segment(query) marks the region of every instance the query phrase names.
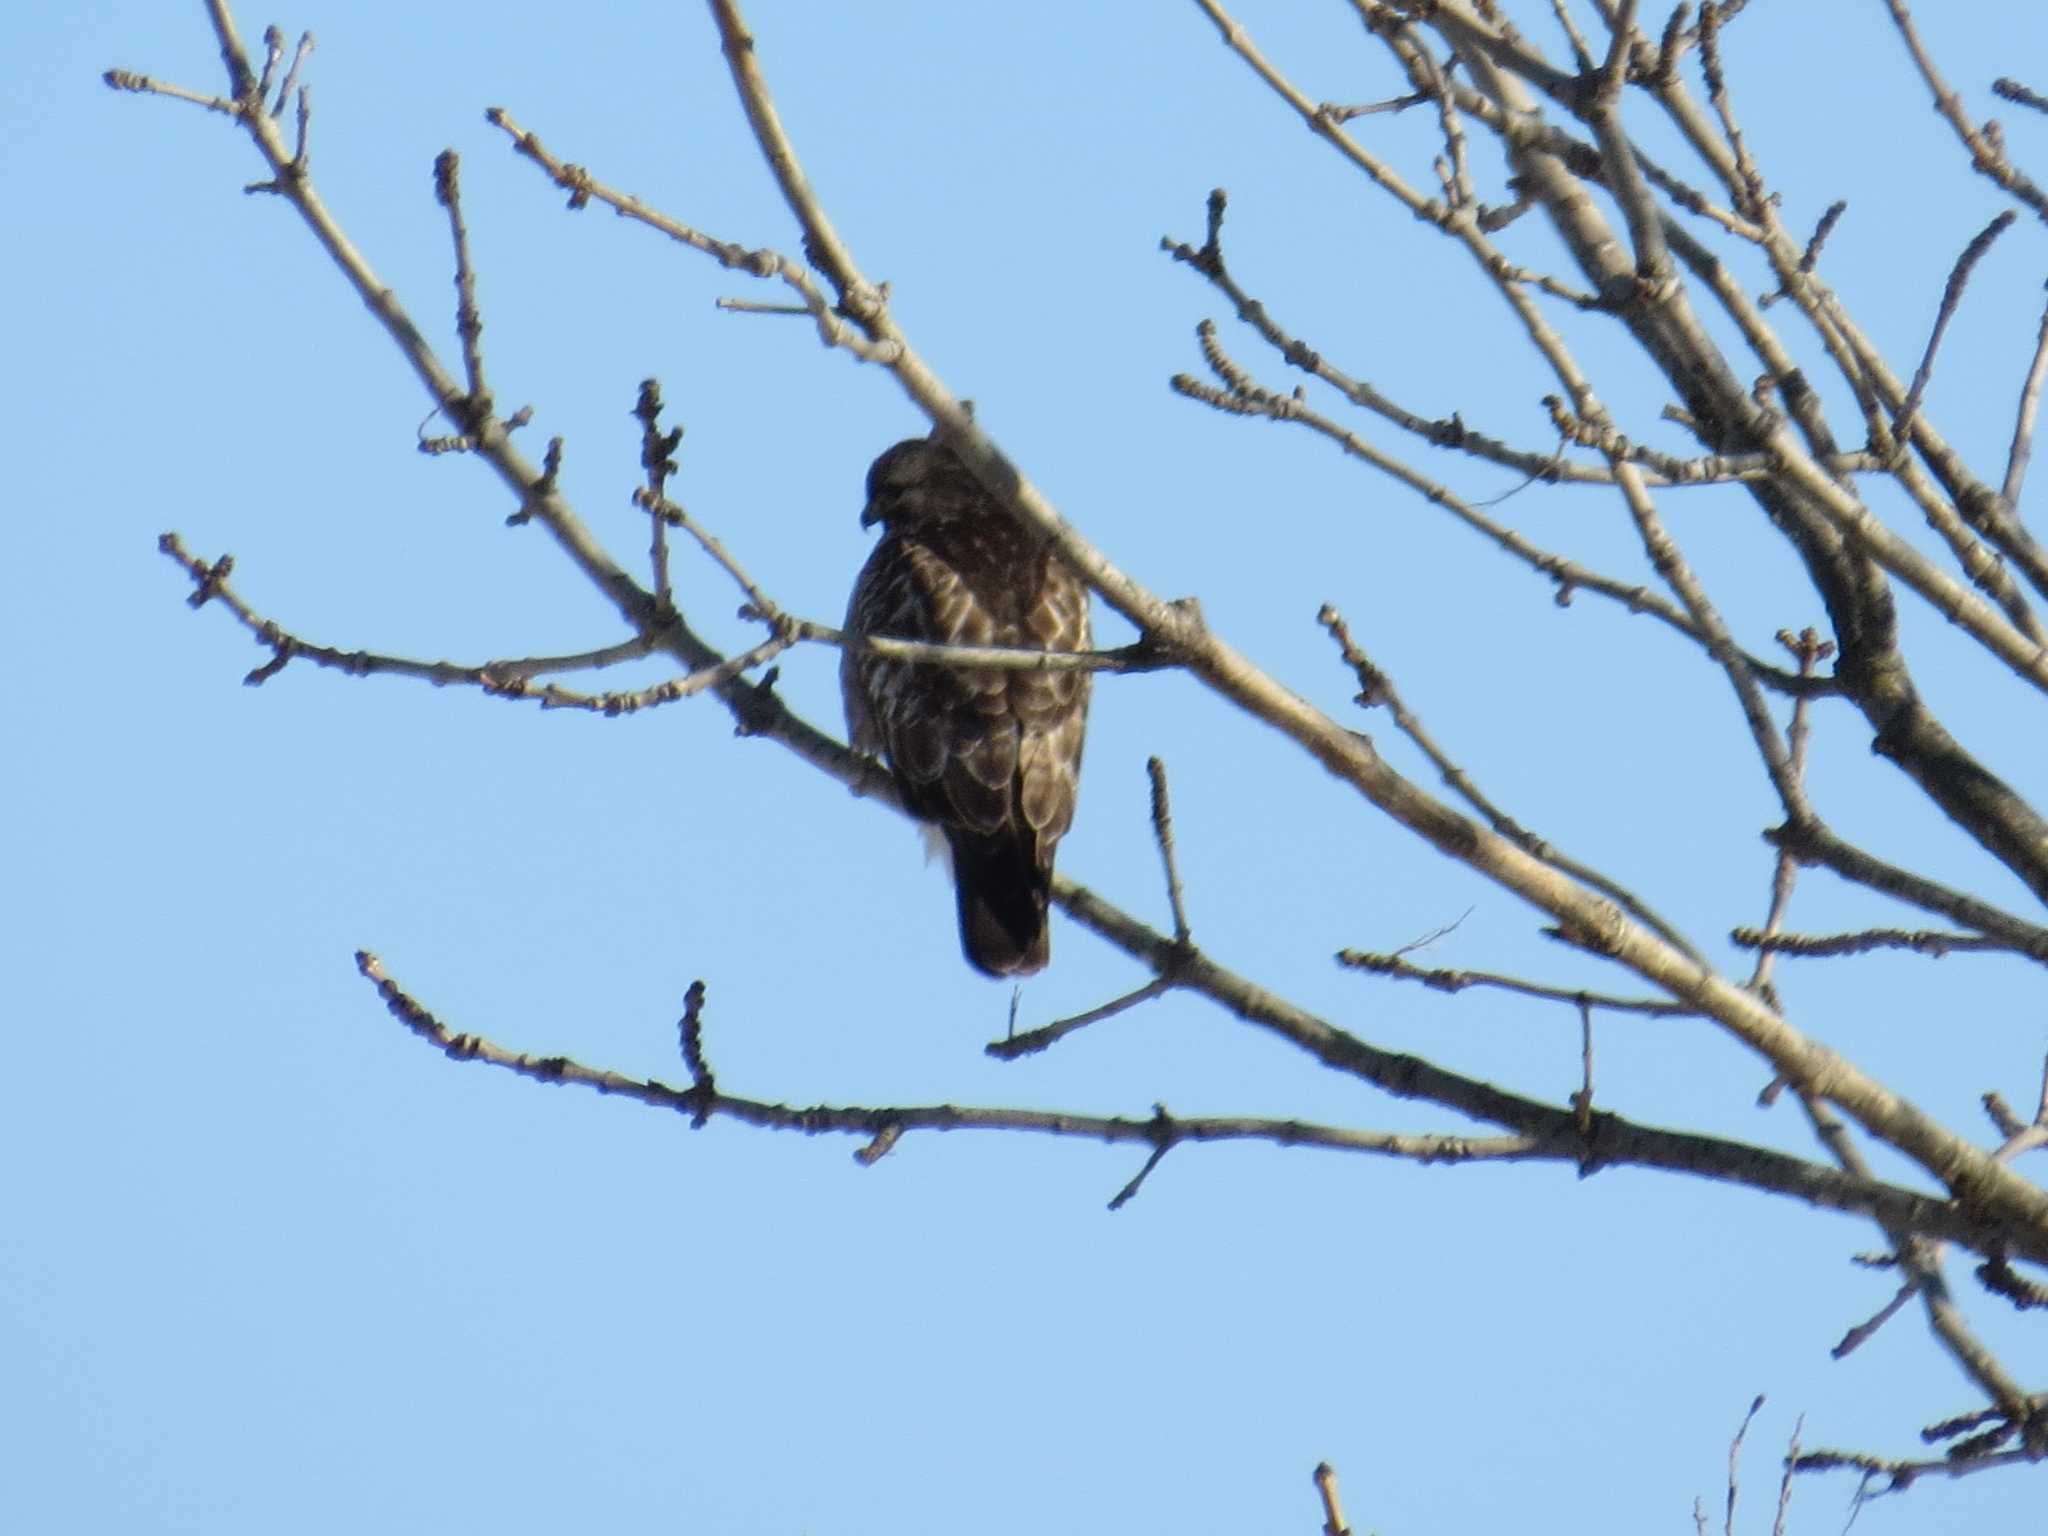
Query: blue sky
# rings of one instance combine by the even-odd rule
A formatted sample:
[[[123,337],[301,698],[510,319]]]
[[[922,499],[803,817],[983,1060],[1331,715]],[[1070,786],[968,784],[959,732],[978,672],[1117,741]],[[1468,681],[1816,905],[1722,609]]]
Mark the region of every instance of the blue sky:
[[[16,153],[1,394],[12,468],[0,616],[7,654],[0,889],[9,1069],[0,1080],[0,1525],[24,1531],[983,1531],[1316,1529],[1311,1467],[1334,1461],[1361,1532],[1683,1528],[1696,1494],[1718,1506],[1728,1437],[1756,1393],[1747,1528],[1761,1530],[1785,1438],[1908,1455],[1919,1424],[1976,1403],[1910,1315],[1839,1365],[1827,1348],[1891,1290],[1846,1261],[1879,1235],[1756,1196],[1632,1172],[1419,1167],[1257,1147],[1181,1148],[1118,1214],[1102,1208],[1141,1160],[1127,1149],[978,1134],[909,1139],[869,1170],[842,1143],[712,1127],[442,1059],[403,1034],[353,971],[361,946],[458,1029],[671,1081],[683,989],[707,981],[707,1046],[724,1087],[790,1103],[964,1103],[1284,1115],[1400,1130],[1460,1127],[1327,1074],[1197,998],[1170,997],[1010,1066],[983,1057],[1010,999],[958,962],[948,892],[910,832],[699,701],[615,721],[296,665],[258,690],[240,684],[262,655],[219,611],[192,613],[156,535],[235,555],[249,601],[311,640],[471,662],[616,640],[612,616],[476,463],[414,451],[427,402],[285,204],[241,193],[260,166],[224,119],[103,88],[109,65],[221,88],[202,5],[35,7],[0,62],[0,117]],[[1306,697],[1340,714],[1354,688],[1313,619],[1331,601],[1437,734],[1526,825],[1639,888],[1733,969],[1726,929],[1762,918],[1774,805],[1722,681],[1662,629],[1583,597],[1570,608],[1403,490],[1292,430],[1217,417],[1167,391],[1220,301],[1157,243],[1200,236],[1207,190],[1228,187],[1233,268],[1287,323],[1412,407],[1544,446],[1543,377],[1486,286],[1305,134],[1188,5],[961,7],[897,1],[753,8],[786,124],[835,220],[928,358],[1065,513],[1155,592],[1199,595],[1209,623]],[[621,558],[639,558],[634,388],[656,374],[686,432],[676,490],[790,610],[835,623],[867,544],[857,521],[868,460],[923,424],[885,376],[823,351],[804,324],[717,311],[745,282],[599,210],[573,215],[481,116],[502,105],[564,157],[727,240],[796,247],[698,8],[359,4],[240,21],[315,29],[313,172],[367,256],[452,359],[452,290],[432,157],[458,148],[499,397],[568,442],[562,484]],[[1066,872],[1163,924],[1143,761],[1168,762],[1195,935],[1221,960],[1364,1036],[1556,1101],[1577,1086],[1577,1018],[1497,999],[1398,990],[1333,966],[1337,947],[1393,949],[1467,914],[1432,962],[1614,983],[1539,935],[1536,915],[1437,860],[1291,750],[1175,676],[1105,679]],[[1933,117],[1879,6],[1752,7],[1728,37],[1739,111],[1796,228],[1848,198],[1826,268],[1864,324],[1910,368],[1956,252],[2001,206]],[[1986,1088],[2028,1103],[2043,1047],[2038,977],[1991,958],[1780,969],[1796,1020],[1972,1135]],[[1603,1021],[1600,1101],[1632,1117],[1809,1150],[1792,1110],[1756,1110],[1757,1067],[1696,1025]],[[2048,252],[2024,221],[1983,262],[1926,407],[1977,463],[2001,465]],[[1817,712],[1815,792],[1842,832],[2010,905],[2028,900],[1872,758],[1859,720]],[[1821,615],[1741,497],[1670,500],[1673,528],[1749,643]],[[1935,707],[2021,788],[2048,793],[2038,715],[1911,599],[1903,616]],[[1238,14],[1313,97],[1370,101],[1399,89],[1345,6],[1246,5]],[[1977,111],[2000,72],[2048,87],[2048,12],[1927,6],[1921,24]],[[1619,505],[1589,491],[1528,490],[1501,508],[1533,537],[1625,574],[1647,571]],[[2040,1506],[2036,1473],[1927,1486],[1860,1517],[1870,1532],[1990,1528]],[[1131,962],[1063,923],[1020,1019],[1077,1012],[1142,980]],[[1628,431],[1676,447],[1657,386],[1601,323],[1572,319],[1572,339]],[[1813,931],[1910,917],[1809,873],[1792,922]],[[715,641],[749,642],[722,574],[679,555],[679,598]],[[784,697],[836,730],[836,656],[811,647],[783,659]],[[1411,113],[1362,129],[1425,180],[1433,126]],[[1418,449],[1418,462],[1475,498],[1513,489],[1508,472]],[[1837,1529],[1849,1487],[1803,1483],[1793,1529]],[[1985,1326],[2029,1382],[2048,1351],[1995,1312]],[[2017,154],[2048,167],[2048,122],[2003,109]],[[1224,339],[1270,383],[1294,382],[1237,326]]]

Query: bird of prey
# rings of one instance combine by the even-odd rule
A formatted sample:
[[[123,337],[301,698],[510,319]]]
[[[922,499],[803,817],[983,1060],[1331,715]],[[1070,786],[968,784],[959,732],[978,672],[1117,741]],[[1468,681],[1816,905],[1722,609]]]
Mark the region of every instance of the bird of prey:
[[[1055,846],[1072,825],[1089,695],[1089,673],[1076,669],[995,669],[897,661],[848,648],[841,658],[842,689],[853,746],[883,755],[909,812],[942,832],[951,850],[963,954],[977,970],[996,978],[1035,974],[1049,959],[1047,909]],[[1088,588],[1042,536],[1010,517],[944,442],[913,438],[887,449],[869,469],[863,527],[881,523],[882,535],[855,582],[845,625],[850,632],[951,645],[1081,651],[1090,647]]]

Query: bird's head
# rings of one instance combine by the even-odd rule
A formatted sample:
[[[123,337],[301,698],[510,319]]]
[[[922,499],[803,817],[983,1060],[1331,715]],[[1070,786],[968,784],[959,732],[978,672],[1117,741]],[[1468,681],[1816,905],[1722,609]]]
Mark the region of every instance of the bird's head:
[[[866,482],[867,501],[860,518],[863,527],[909,521],[973,506],[985,493],[949,445],[927,437],[904,440],[884,451],[872,464]]]

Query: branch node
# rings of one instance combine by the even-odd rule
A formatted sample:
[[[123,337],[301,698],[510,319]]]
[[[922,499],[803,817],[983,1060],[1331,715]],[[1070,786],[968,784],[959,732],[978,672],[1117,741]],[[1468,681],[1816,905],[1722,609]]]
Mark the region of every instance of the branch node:
[[[1137,1194],[1146,1180],[1180,1138],[1178,1128],[1163,1103],[1155,1103],[1153,1116],[1147,1127],[1154,1148],[1138,1172],[1108,1203],[1107,1210],[1118,1211]]]

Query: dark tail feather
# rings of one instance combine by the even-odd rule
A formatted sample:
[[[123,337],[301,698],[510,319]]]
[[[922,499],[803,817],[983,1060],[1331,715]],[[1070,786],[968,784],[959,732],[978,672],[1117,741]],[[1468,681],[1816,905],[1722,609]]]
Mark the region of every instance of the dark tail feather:
[[[977,969],[992,977],[1023,976],[1040,971],[1049,961],[1048,905],[1050,873],[1038,866],[1032,838],[1008,834],[986,836],[948,829],[956,884],[961,942],[967,960]]]

